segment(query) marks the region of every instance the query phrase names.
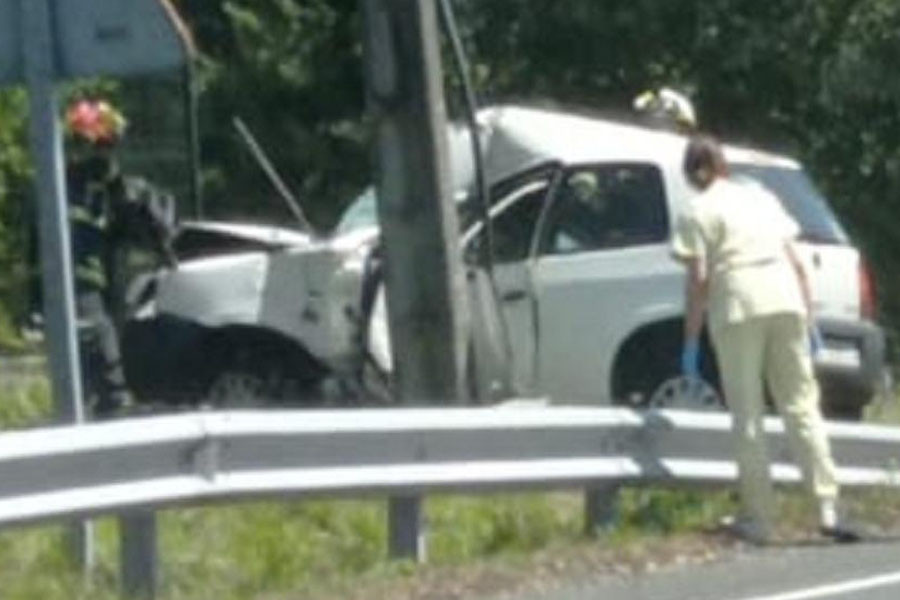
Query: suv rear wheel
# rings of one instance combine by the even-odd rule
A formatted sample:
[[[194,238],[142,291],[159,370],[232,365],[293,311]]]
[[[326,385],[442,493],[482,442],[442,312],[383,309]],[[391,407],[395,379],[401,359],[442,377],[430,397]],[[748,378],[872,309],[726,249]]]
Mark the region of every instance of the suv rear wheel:
[[[649,326],[638,331],[623,344],[614,363],[612,379],[613,404],[637,408],[676,408],[705,410],[725,408],[720,389],[718,372],[712,348],[705,333],[701,339],[700,364],[701,376],[707,384],[688,391],[689,382],[680,377],[680,356],[682,348],[683,326],[679,319]]]

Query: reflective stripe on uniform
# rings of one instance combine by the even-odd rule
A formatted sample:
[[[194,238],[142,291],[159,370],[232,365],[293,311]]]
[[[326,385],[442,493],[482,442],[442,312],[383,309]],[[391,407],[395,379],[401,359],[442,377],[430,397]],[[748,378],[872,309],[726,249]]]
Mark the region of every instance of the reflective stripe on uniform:
[[[99,258],[91,256],[75,265],[75,277],[78,282],[92,284],[100,288],[105,287],[107,283],[102,264]]]
[[[89,226],[94,227],[101,231],[106,229],[108,222],[105,214],[94,216],[84,206],[74,205],[69,207],[69,217],[73,224]]]

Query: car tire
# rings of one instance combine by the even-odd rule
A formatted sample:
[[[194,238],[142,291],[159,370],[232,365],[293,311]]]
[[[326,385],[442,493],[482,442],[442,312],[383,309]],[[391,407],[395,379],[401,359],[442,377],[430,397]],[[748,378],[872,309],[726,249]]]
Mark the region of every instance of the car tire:
[[[682,324],[679,320],[649,326],[630,338],[621,348],[614,365],[612,382],[613,404],[638,409],[651,408],[666,408],[665,399],[675,397],[672,392],[677,391],[681,373],[679,361],[682,347]],[[706,335],[701,338],[700,367],[702,380],[708,384],[706,388],[718,394],[719,411],[725,409],[714,353]],[[698,396],[699,402],[696,409],[708,411],[712,408],[708,392]],[[682,402],[677,402],[676,408],[688,409]]]
[[[295,405],[312,406],[320,403],[320,398],[317,392],[288,375],[288,371],[280,364],[263,365],[253,360],[245,361],[237,359],[230,362],[213,375],[203,395],[202,404],[218,408],[254,408],[268,406],[288,406]]]
[[[306,353],[297,347],[254,331],[243,335],[224,335],[212,336],[207,342],[205,356],[212,367],[205,375],[201,403],[210,407],[224,408],[274,406],[281,407],[307,407],[320,406],[324,401],[321,384],[327,374],[326,370]]]
[[[863,420],[864,412],[865,402],[861,401],[852,403],[844,404],[830,403],[823,395],[822,410],[823,417],[828,420],[847,421],[857,422]]]

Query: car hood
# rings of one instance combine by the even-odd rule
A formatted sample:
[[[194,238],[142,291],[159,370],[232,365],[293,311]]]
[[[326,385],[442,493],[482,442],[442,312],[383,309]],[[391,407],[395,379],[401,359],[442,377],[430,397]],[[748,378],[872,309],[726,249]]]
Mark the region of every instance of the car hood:
[[[273,249],[291,246],[300,246],[309,245],[314,238],[307,233],[284,227],[256,224],[213,221],[186,221],[180,224],[178,233],[183,234],[187,232],[201,232],[254,242],[272,247]]]

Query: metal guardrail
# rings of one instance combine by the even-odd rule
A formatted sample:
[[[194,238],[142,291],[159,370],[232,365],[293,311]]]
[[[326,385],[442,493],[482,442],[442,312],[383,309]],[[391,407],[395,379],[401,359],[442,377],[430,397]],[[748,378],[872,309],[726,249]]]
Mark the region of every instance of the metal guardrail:
[[[417,495],[435,491],[498,488],[591,486],[603,481],[710,485],[733,482],[735,478],[729,415],[667,411],[643,413],[613,408],[493,408],[467,409],[393,409],[285,412],[204,412],[5,433],[0,436],[0,525],[215,500],[288,495],[357,495],[375,492],[387,495]],[[834,423],[828,425],[844,486],[900,485],[900,428]],[[800,473],[791,463],[781,421],[773,418],[766,423],[775,480],[798,482]]]
[[[127,591],[151,597],[156,586],[155,510],[166,506],[266,497],[382,495],[390,498],[389,535],[392,554],[422,559],[421,496],[441,491],[463,492],[487,489],[585,488],[588,524],[609,513],[609,491],[628,484],[725,486],[737,480],[728,414],[676,411],[642,412],[611,408],[502,406],[487,408],[433,409],[371,409],[328,411],[204,412],[0,433],[0,527],[112,513],[123,513],[122,582]],[[870,425],[828,423],[842,485],[900,487],[900,428]],[[774,480],[791,484],[800,481],[799,470],[791,463],[781,419],[766,419]]]

